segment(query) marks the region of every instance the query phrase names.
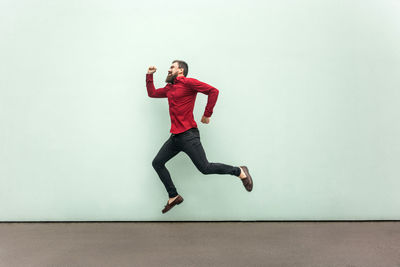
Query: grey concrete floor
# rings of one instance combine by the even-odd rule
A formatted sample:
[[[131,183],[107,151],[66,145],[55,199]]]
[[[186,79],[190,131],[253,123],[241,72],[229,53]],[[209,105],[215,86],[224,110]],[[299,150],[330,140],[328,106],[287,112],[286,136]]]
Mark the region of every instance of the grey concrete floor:
[[[327,266],[366,267],[393,266],[400,267],[400,222],[120,222],[104,223],[88,222],[86,223],[0,223],[0,266],[151,266]]]

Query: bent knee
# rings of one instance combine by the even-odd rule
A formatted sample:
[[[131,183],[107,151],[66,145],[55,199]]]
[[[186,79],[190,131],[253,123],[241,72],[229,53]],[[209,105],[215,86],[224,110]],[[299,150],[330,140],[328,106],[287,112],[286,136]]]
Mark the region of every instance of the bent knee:
[[[156,158],[154,160],[153,158],[152,164],[153,168],[158,169],[163,167],[164,165],[164,163]]]
[[[207,174],[211,174],[210,164],[206,164],[206,165],[199,166],[199,168],[198,168],[201,173],[207,175]]]

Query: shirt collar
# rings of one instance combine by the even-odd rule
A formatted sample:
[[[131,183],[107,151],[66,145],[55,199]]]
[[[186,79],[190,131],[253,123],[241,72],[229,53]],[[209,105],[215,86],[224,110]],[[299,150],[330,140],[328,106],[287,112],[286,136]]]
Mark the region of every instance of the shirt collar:
[[[184,76],[179,76],[175,78],[174,83],[175,83],[184,79],[186,77]]]

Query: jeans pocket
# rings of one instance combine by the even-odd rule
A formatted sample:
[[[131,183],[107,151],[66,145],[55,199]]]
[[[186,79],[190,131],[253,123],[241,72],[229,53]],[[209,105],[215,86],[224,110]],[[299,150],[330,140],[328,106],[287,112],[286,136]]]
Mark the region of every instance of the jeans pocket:
[[[192,130],[187,130],[189,131],[184,132],[181,137],[183,138],[181,139],[185,142],[189,141],[195,138],[195,135]]]
[[[186,136],[186,137],[190,139],[194,137],[194,132],[192,130],[188,130]]]

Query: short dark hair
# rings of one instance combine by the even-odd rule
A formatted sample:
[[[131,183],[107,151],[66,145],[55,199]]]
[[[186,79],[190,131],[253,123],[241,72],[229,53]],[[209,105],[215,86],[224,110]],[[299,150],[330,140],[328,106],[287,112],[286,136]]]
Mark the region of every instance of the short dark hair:
[[[178,67],[181,68],[183,68],[183,75],[186,77],[188,73],[188,65],[185,61],[179,60],[175,60],[171,63],[173,63],[177,62],[178,63]]]

